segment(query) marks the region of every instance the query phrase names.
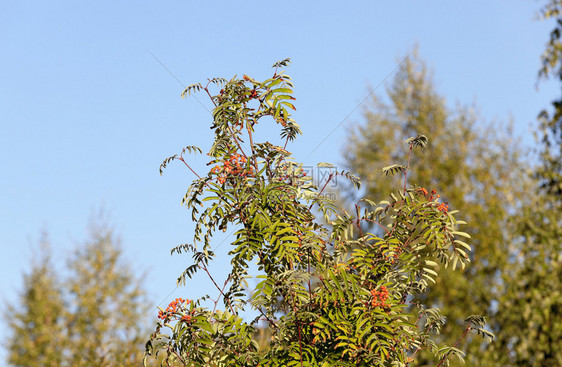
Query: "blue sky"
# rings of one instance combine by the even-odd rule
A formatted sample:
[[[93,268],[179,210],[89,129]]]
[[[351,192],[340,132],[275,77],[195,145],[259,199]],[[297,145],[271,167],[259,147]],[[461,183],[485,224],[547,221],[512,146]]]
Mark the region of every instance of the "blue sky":
[[[506,121],[511,118],[526,146],[532,145],[531,133],[537,113],[559,94],[557,83],[544,83],[536,90],[536,78],[541,53],[553,23],[535,20],[541,1],[486,1],[456,2],[443,0],[430,2],[398,1],[324,1],[267,3],[262,1],[66,2],[4,2],[0,16],[0,194],[2,214],[0,241],[4,254],[0,259],[0,299],[14,302],[33,255],[33,246],[43,228],[49,232],[57,267],[63,267],[65,254],[86,237],[90,213],[101,207],[111,214],[112,221],[121,235],[126,258],[140,274],[148,270],[145,286],[155,304],[178,297],[197,298],[209,284],[198,280],[166,297],[175,287],[175,279],[189,263],[188,256],[169,256],[169,248],[191,240],[192,227],[189,214],[179,203],[193,177],[181,165],[172,165],[161,178],[157,172],[161,161],[189,144],[210,147],[209,113],[193,99],[181,100],[182,85],[202,81],[209,77],[249,74],[259,79],[269,77],[272,63],[290,56],[294,64],[286,72],[294,78],[297,112],[293,115],[305,133],[291,148],[297,159],[311,165],[324,160],[338,164],[347,126],[363,121],[359,107],[313,154],[309,154],[369,93],[369,86],[377,86],[396,66],[399,60],[418,43],[421,56],[434,71],[436,87],[450,105],[476,103],[484,120]],[[215,271],[225,270],[225,263],[218,263]],[[193,163],[202,172],[205,167],[200,163]],[[151,53],[176,77],[171,76]],[[200,100],[211,109],[201,94]],[[384,86],[375,91],[384,94]]]

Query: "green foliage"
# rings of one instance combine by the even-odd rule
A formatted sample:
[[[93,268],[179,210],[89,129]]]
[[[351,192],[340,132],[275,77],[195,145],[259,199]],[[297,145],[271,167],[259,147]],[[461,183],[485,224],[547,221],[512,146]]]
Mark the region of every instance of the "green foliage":
[[[214,104],[212,128],[215,135],[214,143],[208,152],[210,171],[194,179],[182,201],[190,209],[196,225],[193,242],[175,247],[172,252],[191,252],[193,262],[177,280],[182,285],[203,271],[212,281],[217,293],[212,311],[203,306],[207,296],[197,300],[177,299],[159,313],[160,321],[146,346],[146,361],[152,355],[161,355],[165,366],[388,366],[406,366],[423,348],[431,351],[440,364],[447,364],[452,357],[463,358],[459,343],[471,329],[491,337],[483,328],[484,318],[475,315],[467,319],[465,332],[454,346],[438,345],[433,338],[445,322],[437,308],[428,308],[424,301],[429,288],[439,280],[439,268],[464,268],[469,261],[470,246],[462,241],[470,236],[458,228],[463,224],[434,193],[406,185],[412,152],[427,146],[427,138],[421,134],[407,141],[410,153],[407,163],[386,170],[401,176],[402,183],[388,199],[378,202],[364,199],[356,204],[354,214],[339,210],[323,193],[324,188],[317,188],[287,150],[287,144],[301,133],[300,128],[289,115],[294,110],[291,78],[278,70],[290,61],[285,60],[274,65],[276,73],[262,83],[245,75],[240,79],[211,79],[207,85],[195,84],[184,90],[184,96],[197,91],[206,93]],[[230,245],[231,269],[225,281],[215,281],[208,266],[215,257],[212,247],[212,235],[229,228],[235,231]],[[260,124],[275,124],[280,127],[281,145],[254,141],[254,129]],[[260,324],[266,324],[271,332],[270,345],[259,344],[256,337]],[[328,177],[328,182],[338,175],[346,176],[358,187],[358,179],[346,172],[335,172]],[[258,316],[250,321],[241,318],[241,312],[249,309]],[[364,231],[371,224],[377,226],[381,233]],[[211,94],[210,84],[217,84],[218,94]],[[175,157],[191,168],[181,153]],[[255,287],[248,285],[251,277],[259,281]],[[218,310],[221,299],[224,310]]]
[[[561,211],[553,209],[543,197],[537,200],[534,207],[525,210],[517,220],[519,225],[517,234],[522,237],[516,248],[516,260],[506,268],[503,278],[507,292],[499,300],[498,308],[504,311],[499,312],[494,321],[501,329],[497,341],[486,356],[490,360],[496,361],[502,365],[519,366],[562,366],[562,280],[562,234]]]
[[[500,365],[513,366],[562,366],[562,198],[562,119],[562,99],[553,102],[553,112],[542,111],[539,116],[539,131],[540,143],[539,150],[540,163],[532,174],[536,184],[527,194],[532,197],[532,204],[523,208],[513,220],[517,225],[512,246],[512,260],[503,271],[502,280],[506,291],[499,300],[498,307],[499,311],[493,321],[501,330],[497,340],[484,357]],[[562,24],[562,1],[550,0],[541,11],[541,18],[554,18],[556,22],[545,51],[542,57],[543,66],[539,72],[540,77],[554,76],[562,81],[562,72],[560,35]]]
[[[538,169],[537,173],[542,182],[543,187],[551,197],[557,201],[557,205],[561,205],[560,200],[562,196],[562,98],[559,98],[552,103],[553,111],[549,112],[545,109],[539,115],[540,129],[542,145],[541,150],[542,167]],[[539,72],[539,77],[546,78],[553,76],[562,82],[562,44],[561,40],[562,26],[562,1],[558,0],[548,0],[547,4],[542,8],[540,14],[543,19],[552,19],[556,20],[555,27],[551,32],[546,49],[542,56],[542,67]]]
[[[106,225],[92,227],[91,238],[76,250],[69,260],[68,266],[69,276],[63,281],[53,269],[47,249],[42,259],[24,279],[24,289],[20,303],[8,306],[6,317],[12,337],[8,344],[8,364],[19,366],[138,366],[142,359],[142,339],[146,331],[142,326],[147,303],[137,279],[127,265],[123,264],[121,252],[116,238]]]
[[[496,303],[504,291],[504,280],[499,276],[508,264],[512,250],[512,240],[516,237],[515,226],[510,220],[510,216],[532,200],[528,193],[531,184],[520,156],[517,142],[508,133],[502,133],[498,125],[478,123],[470,108],[459,107],[455,110],[448,109],[444,98],[438,94],[433,85],[431,74],[415,50],[398,69],[392,83],[387,87],[386,98],[375,96],[364,112],[366,123],[350,128],[348,143],[343,150],[347,168],[356,173],[364,180],[365,196],[378,198],[402,182],[403,177],[386,177],[391,173],[401,173],[405,166],[391,164],[404,155],[401,140],[404,135],[424,134],[432,137],[424,150],[414,150],[411,155],[412,165],[408,173],[408,179],[429,190],[438,189],[441,200],[462,211],[464,219],[472,225],[467,229],[474,252],[467,253],[474,264],[463,272],[444,271],[424,300],[428,305],[440,307],[450,322],[443,326],[443,335],[437,339],[452,344],[456,337],[456,332],[467,314],[489,314],[493,318],[497,311]],[[481,339],[468,337],[468,363],[476,365],[483,348]],[[356,192],[351,189],[345,191],[350,202],[355,199]],[[501,326],[492,321],[493,333],[500,333]],[[422,356],[419,363],[433,365]],[[382,172],[378,169],[380,164],[389,165]]]
[[[62,365],[64,345],[64,325],[65,311],[59,281],[53,270],[48,248],[48,242],[45,236],[41,242],[42,251],[41,258],[38,263],[34,263],[30,272],[24,276],[24,290],[21,295],[19,305],[8,305],[5,316],[11,337],[7,345],[8,354],[7,359],[8,363],[15,366],[46,366],[53,367]]]
[[[68,324],[68,347],[71,352],[70,362],[72,366],[135,366],[140,364],[139,348],[142,344],[143,329],[141,320],[148,310],[146,300],[138,280],[127,265],[122,263],[120,245],[111,230],[105,226],[94,226],[91,231],[91,238],[70,257],[68,265],[72,275],[65,283],[68,294],[69,305]]]

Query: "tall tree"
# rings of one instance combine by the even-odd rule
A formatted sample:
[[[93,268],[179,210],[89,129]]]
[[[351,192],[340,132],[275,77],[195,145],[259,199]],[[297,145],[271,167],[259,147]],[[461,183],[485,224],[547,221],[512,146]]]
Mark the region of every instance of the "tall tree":
[[[499,364],[509,366],[562,366],[562,360],[562,153],[562,97],[552,103],[552,111],[544,110],[539,115],[539,130],[540,142],[538,150],[540,160],[533,175],[535,182],[534,190],[529,193],[534,196],[532,205],[524,208],[514,220],[517,224],[518,241],[513,242],[513,258],[503,276],[506,291],[499,300],[498,309],[504,311],[497,314],[495,321],[503,331],[497,334],[498,339],[485,357]],[[541,11],[542,18],[554,18],[556,22],[545,51],[542,57],[543,65],[539,72],[539,78],[554,77],[562,81],[562,44],[560,40],[562,29],[562,0],[550,0]]]
[[[43,237],[41,244],[41,257],[39,261],[34,263],[30,272],[24,275],[24,290],[21,294],[19,303],[15,305],[8,305],[5,316],[11,335],[7,347],[8,352],[7,363],[16,366],[45,366],[52,367],[61,365],[63,360],[64,336],[64,318],[66,313],[61,292],[58,276],[53,269],[49,251],[47,238]]]
[[[44,251],[42,259],[24,278],[24,289],[20,302],[8,306],[6,315],[12,336],[8,345],[8,363],[17,366],[138,366],[142,361],[147,330],[145,323],[148,303],[140,284],[140,279],[124,261],[118,239],[106,224],[92,224],[90,238],[78,247],[68,260],[67,278],[63,278],[53,270],[48,249]]]
[[[428,301],[440,307],[443,313],[449,320],[443,335],[454,335],[466,314],[494,314],[494,305],[501,287],[501,272],[509,258],[509,242],[512,231],[508,218],[523,198],[528,185],[516,143],[508,130],[494,127],[490,124],[479,123],[473,109],[459,106],[454,111],[448,108],[444,98],[435,90],[430,72],[415,50],[400,66],[391,84],[387,89],[387,98],[375,96],[365,111],[365,124],[357,125],[350,129],[350,139],[344,150],[344,159],[348,169],[361,177],[365,185],[365,197],[378,197],[396,185],[393,178],[381,175],[380,165],[388,165],[403,157],[400,141],[403,136],[424,134],[431,138],[425,151],[412,153],[412,168],[407,179],[412,183],[440,193],[443,201],[448,202],[451,208],[462,210],[464,220],[472,224],[467,231],[472,237],[470,241],[474,251],[471,256],[473,263],[464,273],[445,271],[428,295]],[[469,339],[468,354],[469,361],[475,361],[481,350],[480,339]]]
[[[112,230],[105,226],[94,226],[91,231],[91,237],[82,247],[78,248],[69,261],[71,276],[67,282],[71,308],[69,320],[69,346],[71,353],[71,365],[76,366],[137,366],[142,359],[142,348],[146,335],[142,327],[147,310],[147,303],[138,280],[127,265],[122,263],[122,255],[119,243]]]

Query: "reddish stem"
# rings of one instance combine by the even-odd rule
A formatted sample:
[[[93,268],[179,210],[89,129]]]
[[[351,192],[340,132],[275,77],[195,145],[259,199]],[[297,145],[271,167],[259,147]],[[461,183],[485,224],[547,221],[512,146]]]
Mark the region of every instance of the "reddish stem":
[[[404,170],[404,184],[403,191],[404,195],[406,194],[407,186],[407,176],[410,164],[412,149],[413,151],[413,145],[414,144],[410,143],[410,146],[408,158],[408,162],[406,167]]]
[[[389,231],[383,226],[379,223],[373,220],[365,218],[365,220],[373,223],[378,225],[381,228],[388,234],[389,234]]]
[[[469,325],[464,332],[457,342],[455,344],[453,347],[455,348],[459,345],[462,340],[470,330],[471,328],[471,326]],[[444,356],[436,367],[442,366],[441,365],[448,356],[451,353],[449,352]]]
[[[180,157],[178,159],[186,165],[191,171],[193,173],[200,179],[202,178],[187,164],[182,156],[180,154]]]
[[[206,92],[210,98],[215,107],[217,106],[210,93],[208,89],[208,85],[210,84],[210,80],[204,88],[203,88]]]
[[[334,173],[330,173],[330,174],[326,182],[322,188],[318,193],[318,195],[321,195],[323,191],[326,187],[327,185],[333,177],[334,175]],[[314,204],[313,202],[309,207],[308,210],[310,210]]]
[[[236,314],[231,304],[229,299],[224,295],[223,291],[217,284],[212,276],[208,270],[206,266],[201,266],[200,264],[199,268],[203,269],[207,274],[215,286],[219,291],[222,296],[227,300],[229,307],[233,315],[235,315]]]

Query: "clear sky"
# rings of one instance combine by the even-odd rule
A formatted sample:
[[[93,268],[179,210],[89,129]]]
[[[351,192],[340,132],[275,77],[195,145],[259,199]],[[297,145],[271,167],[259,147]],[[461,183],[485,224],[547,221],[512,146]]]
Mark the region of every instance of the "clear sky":
[[[360,107],[313,153],[309,154],[369,93],[369,86],[376,87],[395,68],[399,60],[418,43],[421,56],[434,71],[437,90],[447,98],[448,105],[477,103],[482,119],[504,121],[512,118],[527,147],[532,144],[531,133],[537,113],[560,93],[556,83],[546,83],[535,89],[539,58],[553,23],[536,21],[536,12],[543,2],[524,0],[482,1],[287,1],[281,2],[245,1],[99,1],[91,2],[34,1],[4,2],[0,14],[0,194],[2,217],[0,224],[0,298],[14,303],[22,284],[22,274],[29,270],[33,246],[43,228],[49,232],[57,267],[63,267],[66,252],[85,239],[91,211],[104,207],[121,236],[126,259],[141,273],[148,269],[145,285],[155,305],[177,297],[197,298],[209,285],[195,281],[167,296],[175,287],[175,280],[191,259],[187,255],[170,257],[169,249],[192,238],[190,215],[179,203],[193,177],[183,166],[172,164],[161,178],[157,170],[163,159],[194,143],[207,150],[210,143],[210,115],[195,99],[181,100],[182,86],[217,76],[229,78],[238,73],[263,78],[270,76],[273,62],[289,57],[294,61],[287,71],[294,79],[297,111],[294,115],[305,134],[290,147],[296,158],[310,165],[323,160],[339,164],[347,126],[363,121]],[[6,329],[0,323],[0,340],[5,340]],[[216,271],[224,270],[226,263],[218,264]],[[202,94],[199,99],[210,109]],[[205,166],[193,163],[202,172]],[[375,92],[384,93],[384,85]]]

